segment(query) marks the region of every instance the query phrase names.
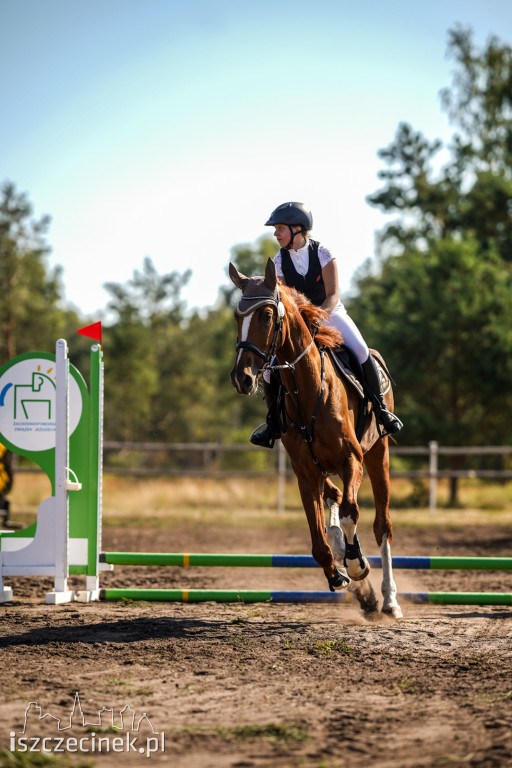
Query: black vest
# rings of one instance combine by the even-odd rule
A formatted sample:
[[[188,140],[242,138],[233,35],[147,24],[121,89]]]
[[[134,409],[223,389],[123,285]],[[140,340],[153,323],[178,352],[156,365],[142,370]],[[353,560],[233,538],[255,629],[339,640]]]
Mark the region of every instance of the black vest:
[[[316,306],[320,306],[326,299],[326,294],[324,282],[322,276],[322,271],[318,254],[319,242],[310,239],[309,244],[309,262],[308,271],[305,276],[300,275],[295,268],[288,250],[283,248],[280,250],[282,269],[286,284],[300,291]]]

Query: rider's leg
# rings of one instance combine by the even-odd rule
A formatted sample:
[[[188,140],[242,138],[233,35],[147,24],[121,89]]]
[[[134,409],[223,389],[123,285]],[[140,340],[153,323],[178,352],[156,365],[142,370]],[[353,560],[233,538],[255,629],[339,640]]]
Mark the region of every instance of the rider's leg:
[[[384,428],[387,434],[397,433],[404,425],[396,415],[388,410],[381,390],[379,374],[375,361],[370,354],[368,358],[362,365],[362,369],[365,377],[367,391],[375,407],[376,416]]]
[[[263,375],[263,382],[264,394],[268,409],[265,427],[258,432],[254,432],[250,437],[250,442],[257,446],[273,448],[275,440],[280,438],[281,434],[278,411],[278,405],[277,401],[279,392],[279,387],[280,383],[276,374],[265,371]]]
[[[362,367],[370,397],[375,408],[376,416],[387,433],[394,433],[399,431],[403,425],[399,418],[388,410],[381,390],[380,381],[376,365],[362,336],[356,325],[348,315],[343,305],[338,305],[330,316],[331,324],[341,332],[344,342],[356,356]]]

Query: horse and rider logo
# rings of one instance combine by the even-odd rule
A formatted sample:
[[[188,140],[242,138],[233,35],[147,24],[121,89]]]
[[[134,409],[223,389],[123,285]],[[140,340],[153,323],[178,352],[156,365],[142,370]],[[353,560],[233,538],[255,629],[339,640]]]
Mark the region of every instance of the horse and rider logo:
[[[55,400],[55,382],[50,376],[54,369],[50,367],[45,374],[39,370],[32,372],[32,381],[28,384],[14,384],[10,382],[6,384],[0,393],[0,407],[4,405],[6,395],[14,385],[14,410],[13,415],[14,419],[24,418],[28,420],[46,418],[49,422],[52,418],[52,406]]]
[[[56,370],[54,360],[42,358],[38,355],[18,360],[4,371],[0,378],[0,431],[15,448],[32,451],[43,451],[55,447]],[[74,431],[80,419],[82,408],[80,391],[74,377],[69,375],[70,433]]]

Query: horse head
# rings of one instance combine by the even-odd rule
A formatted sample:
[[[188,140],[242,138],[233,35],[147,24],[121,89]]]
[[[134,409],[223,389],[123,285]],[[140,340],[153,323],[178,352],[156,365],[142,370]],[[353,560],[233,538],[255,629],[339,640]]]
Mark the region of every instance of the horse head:
[[[230,373],[231,382],[239,394],[249,395],[256,393],[259,375],[262,365],[268,362],[275,353],[279,336],[282,330],[284,311],[277,282],[277,275],[274,262],[270,258],[267,263],[264,276],[248,277],[239,272],[233,264],[229,264],[229,274],[233,283],[242,290],[242,296],[235,310],[235,317],[238,327],[238,335],[236,348],[237,354],[234,366]]]

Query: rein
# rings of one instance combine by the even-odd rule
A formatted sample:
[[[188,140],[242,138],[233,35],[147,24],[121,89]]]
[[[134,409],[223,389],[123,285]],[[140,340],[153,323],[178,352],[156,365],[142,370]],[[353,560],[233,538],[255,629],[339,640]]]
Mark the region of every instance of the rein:
[[[298,357],[291,363],[286,362],[284,365],[266,365],[265,368],[272,371],[282,369],[286,369],[290,372],[293,383],[295,399],[294,403],[298,416],[299,424],[295,424],[284,404],[284,412],[290,424],[297,432],[307,444],[309,450],[314,464],[318,465],[324,476],[330,474],[320,463],[313,450],[314,429],[318,413],[322,402],[325,389],[325,347],[319,347],[319,351],[321,360],[321,384],[319,396],[312,416],[309,428],[307,427],[300,407],[299,392],[297,385],[295,374],[295,365],[308,351],[314,343],[315,339],[315,334],[313,333],[312,341]],[[281,383],[285,395],[291,396],[290,394]]]
[[[262,359],[265,365],[258,372],[260,376],[266,370],[271,371],[286,370],[290,373],[293,383],[294,404],[297,412],[299,424],[296,424],[290,416],[284,403],[285,426],[287,417],[290,424],[298,433],[307,444],[314,464],[318,465],[325,477],[330,473],[321,465],[314,452],[312,445],[314,437],[314,430],[317,417],[323,399],[325,388],[325,347],[318,347],[321,359],[321,384],[320,393],[310,423],[309,430],[305,423],[300,406],[299,394],[295,374],[295,366],[308,352],[315,344],[316,327],[313,331],[311,341],[303,351],[297,356],[293,362],[286,362],[282,364],[271,364],[277,350],[278,340],[282,333],[284,313],[280,299],[279,289],[277,289],[277,308],[278,320],[275,325],[273,338],[268,352],[264,352],[251,342],[243,341],[237,343],[236,350],[243,349],[251,351]],[[290,395],[281,382],[281,386],[286,396]],[[250,297],[259,300],[265,297]]]
[[[274,335],[268,352],[264,352],[258,348],[255,344],[247,341],[241,341],[236,344],[235,350],[244,349],[251,351],[262,359],[264,363],[263,367],[259,372],[260,375],[267,366],[269,360],[272,361],[277,349],[279,336],[282,334],[284,313],[284,308],[281,302],[280,297],[279,289],[277,289],[277,300],[276,304],[278,319],[274,328]],[[268,299],[268,297],[254,296],[250,300],[258,300],[261,304],[263,299]]]

